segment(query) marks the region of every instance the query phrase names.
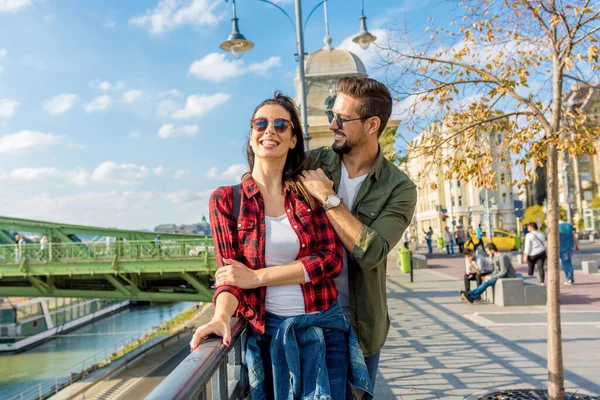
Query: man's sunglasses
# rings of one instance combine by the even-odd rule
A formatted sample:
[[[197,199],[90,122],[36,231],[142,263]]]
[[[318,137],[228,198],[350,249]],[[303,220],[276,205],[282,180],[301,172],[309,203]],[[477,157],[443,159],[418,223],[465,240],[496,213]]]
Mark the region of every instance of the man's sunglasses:
[[[278,118],[272,122],[274,130],[278,133],[281,134],[287,131],[291,126],[293,129],[293,123],[286,119]],[[266,131],[270,123],[268,119],[264,118],[256,118],[251,121],[251,128],[260,133]]]
[[[371,116],[354,118],[350,119],[344,119],[338,114],[337,114],[330,110],[326,111],[327,116],[330,124],[332,123],[335,118],[336,124],[338,129],[341,130],[343,129],[343,125],[345,122],[349,122],[357,120],[363,120],[373,117]]]

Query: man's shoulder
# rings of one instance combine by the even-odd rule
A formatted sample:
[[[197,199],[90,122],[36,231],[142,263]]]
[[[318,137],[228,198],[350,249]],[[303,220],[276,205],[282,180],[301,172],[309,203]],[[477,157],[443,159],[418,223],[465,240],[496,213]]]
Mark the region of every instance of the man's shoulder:
[[[388,160],[384,158],[381,164],[380,176],[380,180],[384,181],[391,186],[395,186],[400,185],[410,187],[417,187],[408,176],[405,172]]]
[[[305,169],[313,169],[320,168],[324,165],[328,165],[332,163],[337,155],[332,149],[330,145],[325,147],[321,147],[313,150],[310,150],[306,153],[307,157],[307,161],[305,165]]]

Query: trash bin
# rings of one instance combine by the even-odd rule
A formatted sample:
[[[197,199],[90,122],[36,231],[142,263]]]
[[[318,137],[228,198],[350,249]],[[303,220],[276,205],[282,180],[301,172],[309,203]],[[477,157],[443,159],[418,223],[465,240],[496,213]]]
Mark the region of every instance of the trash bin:
[[[519,251],[521,248],[522,243],[521,241],[521,237],[519,235],[514,236],[515,245],[514,243],[515,250]]]
[[[398,250],[398,259],[400,268],[403,273],[410,273],[411,264],[411,253],[409,249],[402,247],[402,248]]]
[[[445,244],[444,243],[444,239],[441,237],[437,239],[437,248],[441,250],[444,249]]]

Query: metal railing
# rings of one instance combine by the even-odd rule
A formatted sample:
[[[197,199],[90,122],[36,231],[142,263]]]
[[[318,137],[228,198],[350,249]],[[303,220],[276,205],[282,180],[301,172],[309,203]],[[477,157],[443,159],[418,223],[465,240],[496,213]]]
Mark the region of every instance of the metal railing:
[[[222,346],[222,338],[218,337],[208,339],[202,343],[162,381],[145,400],[164,400],[168,399],[179,400],[205,400],[209,399],[218,400],[243,399],[247,397],[249,387],[247,373],[243,364],[246,338],[245,320],[233,319],[232,324],[232,343],[230,347]]]
[[[196,239],[161,240],[160,243],[148,240],[99,242],[48,243],[44,248],[39,244],[4,245],[0,245],[0,264],[20,264],[25,258],[29,264],[37,264],[63,262],[67,263],[76,261],[85,262],[111,261],[116,257],[121,261],[131,260],[174,259],[185,259],[203,257],[207,259],[209,255],[214,253],[212,238],[208,236]]]

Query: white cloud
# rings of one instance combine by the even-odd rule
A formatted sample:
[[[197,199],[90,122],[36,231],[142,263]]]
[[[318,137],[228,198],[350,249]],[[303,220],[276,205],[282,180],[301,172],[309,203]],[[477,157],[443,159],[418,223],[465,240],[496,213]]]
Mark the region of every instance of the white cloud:
[[[105,161],[98,166],[94,171],[91,179],[95,181],[104,182],[110,182],[122,184],[139,183],[148,178],[149,172],[147,168],[143,166],[138,166],[134,164],[123,164],[119,165],[112,161]]]
[[[145,15],[133,17],[129,21],[130,24],[142,27],[148,29],[149,33],[156,35],[164,33],[168,31],[173,30],[185,25],[190,25],[198,27],[215,25],[221,20],[222,16],[215,13],[221,2],[208,0],[161,0],[153,9],[147,10]]]
[[[111,29],[116,27],[117,26],[117,22],[114,20],[109,20],[104,23],[104,27]]]
[[[259,63],[253,63],[246,67],[243,60],[229,60],[224,53],[210,53],[201,59],[193,62],[189,68],[189,73],[193,75],[199,79],[217,82],[241,76],[247,73],[252,72],[262,75],[266,75],[271,68],[283,65],[280,57],[271,57]]]
[[[116,83],[112,83],[108,81],[102,81],[98,79],[95,79],[89,82],[89,84],[90,88],[94,89],[98,89],[105,92],[113,90],[118,91],[123,90],[125,86],[125,85],[124,81],[120,80],[115,82]]]
[[[134,102],[142,96],[143,96],[144,92],[141,90],[131,90],[123,93],[123,101],[130,104]]]
[[[379,50],[377,45],[386,46],[388,42],[388,32],[381,29],[376,29],[370,32],[377,37],[376,41],[366,50],[364,50],[357,44],[352,41],[355,35],[350,36],[343,40],[338,48],[350,51],[359,57],[363,62],[366,68],[372,68],[376,66],[376,61],[380,59],[378,52]]]
[[[85,149],[86,146],[83,144],[72,143],[68,143],[67,146],[68,149],[71,150],[81,150]]]
[[[261,75],[266,75],[271,68],[281,66],[282,64],[281,57],[277,56],[272,56],[267,59],[261,62],[249,65],[248,70],[257,73]]]
[[[184,108],[174,112],[172,116],[175,119],[186,119],[196,117],[200,117],[227,102],[230,97],[230,94],[220,93],[208,96],[204,95],[192,95],[187,98]]]
[[[233,164],[228,167],[225,171],[219,172],[218,168],[214,167],[209,170],[205,175],[207,178],[214,179],[226,180],[231,181],[240,181],[244,173],[248,172],[248,166],[245,164]]]
[[[90,103],[86,104],[84,108],[86,112],[101,111],[108,109],[112,104],[112,99],[107,95],[101,95],[92,100]]]
[[[52,14],[48,14],[43,17],[44,22],[49,23],[51,23],[55,21],[55,16]]]
[[[165,167],[161,165],[152,170],[155,175],[158,176],[159,176],[165,173],[170,169]]]
[[[129,136],[132,138],[138,138],[142,137],[142,134],[134,130],[132,131],[131,131]]]
[[[0,119],[9,119],[13,117],[16,113],[16,109],[20,106],[20,102],[12,99],[6,98],[0,98]]]
[[[193,136],[197,135],[199,129],[198,125],[188,125],[176,127],[172,124],[164,124],[159,130],[157,134],[159,138],[166,139],[181,136],[193,137]]]
[[[31,4],[31,0],[0,0],[0,13],[7,12],[5,13],[12,12],[16,12],[25,7]]]
[[[69,184],[81,186],[86,184],[88,182],[89,174],[84,168],[78,168],[68,171],[61,171],[53,167],[42,167],[40,168],[18,168],[8,172],[0,171],[0,181],[10,181],[20,183],[28,182],[43,183],[49,183],[59,185]]]
[[[179,90],[175,89],[171,89],[171,90],[160,92],[158,96],[160,99],[165,98],[179,98],[183,97],[183,95]]]
[[[5,49],[0,49],[0,57],[5,57],[7,54],[7,50]]]
[[[0,135],[0,153],[10,153],[15,154],[23,151],[39,149],[50,147],[56,145],[61,141],[61,136],[49,133],[45,133],[34,131],[24,130],[16,133]]]
[[[176,180],[178,180],[182,178],[182,177],[190,172],[189,170],[181,169],[176,171],[173,177]]]
[[[4,69],[1,65],[0,68],[0,74],[3,73]]]
[[[79,99],[75,94],[67,93],[62,93],[48,100],[44,101],[43,107],[48,113],[52,115],[56,115],[61,114],[69,110]]]

